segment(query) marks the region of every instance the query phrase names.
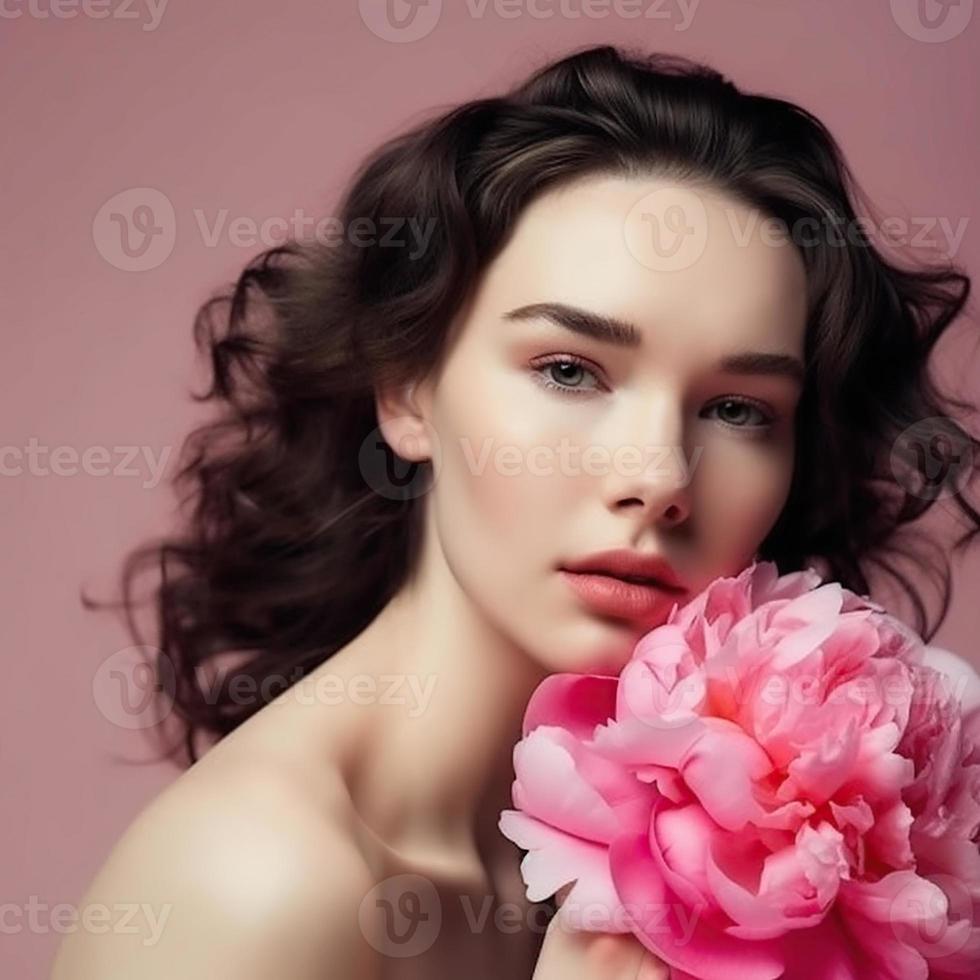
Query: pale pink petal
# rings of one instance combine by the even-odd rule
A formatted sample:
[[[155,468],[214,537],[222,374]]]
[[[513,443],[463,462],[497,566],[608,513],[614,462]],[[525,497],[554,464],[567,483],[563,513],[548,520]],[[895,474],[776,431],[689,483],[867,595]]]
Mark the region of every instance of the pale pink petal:
[[[607,843],[619,832],[620,826],[615,813],[599,792],[583,778],[576,765],[576,754],[584,751],[576,743],[560,744],[566,739],[573,738],[563,729],[546,726],[539,726],[514,747],[514,767],[516,775],[515,804],[527,813],[559,829],[592,841]]]
[[[804,798],[818,807],[827,802],[847,779],[852,776],[860,751],[861,735],[858,731],[856,721],[852,716],[842,730],[827,730],[816,744],[805,747],[787,768],[788,777],[779,790],[782,799]]]
[[[975,666],[959,655],[946,649],[932,645],[926,645],[924,649],[924,661],[926,665],[945,674],[950,679],[950,689],[958,698],[964,715],[980,707],[980,674]]]
[[[724,719],[706,718],[706,732],[690,749],[679,767],[685,782],[699,800],[711,817],[727,830],[738,831],[749,821],[761,818],[765,812],[753,796],[753,781],[762,778],[771,771],[772,765],[768,757],[755,740],[746,735],[740,727]]]
[[[526,896],[529,901],[543,901],[572,881],[576,883],[565,898],[566,903],[575,894],[575,903],[569,911],[589,902],[602,903],[601,908],[615,908],[618,903],[609,870],[608,849],[557,830],[518,811],[505,809],[499,818],[498,827],[507,838],[528,852],[522,860],[520,868],[526,887]]]
[[[873,803],[893,801],[900,796],[902,789],[914,779],[914,762],[892,751],[901,736],[896,725],[890,723],[863,733],[853,778],[849,779],[842,788],[841,795],[860,795]]]
[[[638,767],[650,764],[677,768],[693,744],[699,740],[707,729],[701,718],[695,717],[684,723],[654,727],[634,718],[612,721],[596,730],[590,746],[607,758],[631,766]]]
[[[699,712],[705,697],[705,678],[699,669],[682,677],[675,664],[658,664],[642,659],[635,659],[626,664],[620,676],[620,686],[617,701],[617,717],[623,719],[632,717],[656,727],[684,720]]]
[[[830,637],[837,626],[836,620],[829,618],[822,618],[808,625],[786,632],[776,645],[772,668],[776,671],[786,671],[815,652],[824,641]],[[812,602],[811,596],[804,596],[794,602],[794,607],[797,603]],[[834,603],[825,601],[824,605],[828,607]]]

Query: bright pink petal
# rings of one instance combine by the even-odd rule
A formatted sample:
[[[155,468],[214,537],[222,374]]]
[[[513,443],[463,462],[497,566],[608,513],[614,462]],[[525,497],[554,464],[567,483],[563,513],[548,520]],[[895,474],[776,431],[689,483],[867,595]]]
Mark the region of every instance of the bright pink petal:
[[[733,879],[711,853],[707,860],[707,875],[711,890],[723,910],[737,924],[724,930],[731,935],[752,940],[775,938],[790,930],[814,926],[822,920],[836,895],[841,871],[847,868],[841,861],[840,834],[825,823],[820,832],[804,824],[797,837],[797,843],[770,854],[763,861],[756,890],[751,891]]]
[[[648,841],[640,837],[623,837],[614,842],[610,850],[610,864],[615,888],[633,918],[635,935],[646,947],[671,966],[705,980],[775,980],[783,975],[783,961],[777,944],[764,942],[748,943],[730,937],[707,923],[701,908],[686,905],[666,884],[650,851]]]
[[[913,820],[913,816],[907,805],[899,800],[879,815],[877,819],[867,831],[864,838],[866,845],[879,860],[897,869],[914,868],[915,860],[910,841],[910,830]]]
[[[705,875],[705,859],[715,840],[722,832],[718,826],[707,814],[700,805],[692,804],[686,806],[670,807],[659,807],[657,811],[655,833],[664,861],[675,872],[697,886],[702,893],[708,893],[708,884]]]
[[[676,770],[664,766],[650,765],[643,765],[632,770],[637,779],[654,784],[659,792],[675,803],[681,803],[689,794]]]
[[[819,923],[811,928],[796,930],[786,934],[782,942],[787,964],[785,979],[798,978],[809,980],[886,980],[879,974],[872,973],[860,950],[856,948],[849,933],[842,926],[836,915],[833,911]]]
[[[603,724],[615,715],[617,678],[600,675],[582,675],[564,673],[548,675],[534,690],[526,707],[523,722],[523,732],[525,736],[539,725],[557,725],[565,728],[578,738],[587,739],[591,737],[596,725]]]

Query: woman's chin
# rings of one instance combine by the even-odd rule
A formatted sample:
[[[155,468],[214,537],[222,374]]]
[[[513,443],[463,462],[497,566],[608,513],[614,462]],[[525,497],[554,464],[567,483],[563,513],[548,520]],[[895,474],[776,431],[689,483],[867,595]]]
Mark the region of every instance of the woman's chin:
[[[546,665],[550,671],[617,676],[630,659],[636,644],[646,631],[631,623],[604,617],[590,617],[601,621],[591,630],[583,626],[577,627],[574,640],[557,649],[549,650]]]

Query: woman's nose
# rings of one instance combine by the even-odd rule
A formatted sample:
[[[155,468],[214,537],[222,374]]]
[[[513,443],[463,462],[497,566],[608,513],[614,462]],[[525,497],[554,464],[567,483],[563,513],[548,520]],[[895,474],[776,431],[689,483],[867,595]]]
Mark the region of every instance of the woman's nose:
[[[635,476],[613,479],[607,489],[607,500],[611,509],[620,510],[631,508],[642,511],[649,522],[660,522],[672,526],[682,523],[690,515],[690,499],[689,484],[669,476],[639,474]]]
[[[638,423],[632,424],[630,437],[637,441],[620,443],[612,455],[614,464],[605,482],[604,491],[608,506],[613,509],[640,508],[648,512],[650,520],[662,520],[672,525],[683,522],[690,514],[693,468],[685,452],[683,413],[679,407],[667,406],[661,401],[659,408],[641,413]]]

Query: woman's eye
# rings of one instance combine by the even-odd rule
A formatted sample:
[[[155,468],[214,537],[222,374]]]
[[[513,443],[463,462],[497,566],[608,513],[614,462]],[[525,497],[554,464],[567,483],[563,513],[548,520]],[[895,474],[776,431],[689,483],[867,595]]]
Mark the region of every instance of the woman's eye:
[[[563,355],[534,367],[534,375],[540,384],[563,394],[577,395],[593,392],[598,388],[583,383],[584,376],[591,376],[595,381],[599,381],[598,375],[575,356]],[[726,398],[707,408],[708,413],[717,411],[723,424],[730,428],[756,434],[764,433],[771,429],[775,421],[775,414],[752,401],[738,398]]]
[[[774,417],[755,403],[739,399],[725,399],[710,407],[708,411],[718,410],[724,417],[720,420],[725,424],[734,428],[755,430],[760,429],[768,429],[774,421]],[[747,416],[754,421],[746,421]]]
[[[595,391],[595,387],[583,386],[582,381],[583,376],[590,376],[598,382],[597,374],[577,359],[568,356],[564,356],[539,365],[534,368],[535,376],[543,386],[563,393],[574,394]]]

